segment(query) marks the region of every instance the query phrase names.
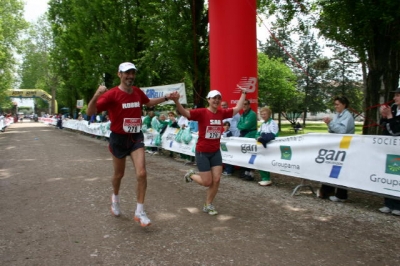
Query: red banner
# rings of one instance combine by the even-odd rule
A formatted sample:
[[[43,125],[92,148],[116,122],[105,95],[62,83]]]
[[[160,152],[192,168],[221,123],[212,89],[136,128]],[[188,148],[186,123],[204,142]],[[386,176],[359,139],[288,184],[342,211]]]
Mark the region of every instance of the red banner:
[[[219,90],[222,94],[222,98],[227,101],[230,107],[234,107],[240,96],[240,91],[236,87],[237,84],[247,88],[250,92],[246,98],[250,100],[252,109],[257,112],[258,102],[257,63],[256,12],[256,0],[209,0],[210,43],[210,68],[211,90]]]

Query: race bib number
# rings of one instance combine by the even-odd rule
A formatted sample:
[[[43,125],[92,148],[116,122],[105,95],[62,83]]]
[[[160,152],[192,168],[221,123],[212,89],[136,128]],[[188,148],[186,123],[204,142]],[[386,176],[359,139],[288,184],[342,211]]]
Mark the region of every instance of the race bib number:
[[[123,125],[123,130],[128,133],[139,133],[141,129],[141,125],[142,121],[141,118],[124,118]]]
[[[221,137],[221,133],[222,127],[220,126],[208,126],[206,129],[205,138],[208,139],[219,139]]]

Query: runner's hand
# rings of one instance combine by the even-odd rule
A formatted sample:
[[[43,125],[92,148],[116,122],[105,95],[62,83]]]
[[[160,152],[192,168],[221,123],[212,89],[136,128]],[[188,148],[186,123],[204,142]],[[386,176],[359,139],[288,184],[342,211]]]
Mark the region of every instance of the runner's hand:
[[[176,91],[171,93],[170,93],[168,97],[167,98],[174,101],[179,100],[180,96],[178,92]]]
[[[243,93],[247,93],[248,92],[246,88],[242,87],[238,84],[237,83],[237,88],[239,88],[242,92]]]
[[[103,94],[107,91],[108,91],[107,87],[103,86],[105,85],[100,85],[97,90],[95,94],[98,96],[102,95]]]

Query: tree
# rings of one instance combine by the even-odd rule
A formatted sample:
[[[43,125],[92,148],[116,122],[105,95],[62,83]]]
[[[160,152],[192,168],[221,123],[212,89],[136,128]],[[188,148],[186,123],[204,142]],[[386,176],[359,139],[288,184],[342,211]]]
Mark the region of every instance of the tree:
[[[265,44],[261,44],[260,50],[271,58],[281,58],[283,63],[288,65],[293,64],[292,61],[291,55],[293,44],[291,33],[291,30],[287,26],[281,27],[278,25],[272,28],[272,31],[277,33],[271,33],[270,37]]]
[[[22,51],[23,57],[23,62],[19,72],[21,79],[20,89],[40,89],[50,93],[52,95],[51,110],[46,110],[49,103],[45,102],[41,99],[35,99],[35,102],[38,108],[53,114],[55,113],[55,103],[56,99],[60,103],[59,99],[57,99],[57,89],[60,82],[58,77],[54,70],[50,53],[54,46],[53,42],[53,38],[50,25],[47,19],[47,15],[42,15],[34,24],[30,25],[29,30],[24,41],[24,47]]]
[[[152,85],[159,84],[165,84],[166,81],[175,82],[178,80],[185,82],[187,88],[193,89],[187,93],[193,97],[193,103],[196,105],[202,105],[205,97],[209,89],[209,53],[208,30],[208,10],[204,0],[196,0],[192,1],[184,0],[172,1],[155,0],[151,1],[144,1],[141,5],[145,12],[146,18],[141,25],[145,38],[150,45],[145,51],[144,55],[141,59],[149,72],[159,74],[156,76],[152,74],[153,80]],[[147,62],[155,62],[152,64],[147,64]]]
[[[342,0],[328,1],[324,0],[310,1],[298,1],[260,0],[260,9],[275,12],[279,9],[284,15],[286,24],[295,17],[300,18],[314,15],[315,25],[324,37],[354,51],[361,62],[365,62],[367,67],[366,76],[365,103],[367,107],[377,106],[390,98],[390,92],[396,89],[399,85],[400,67],[400,2],[396,0],[380,0],[372,1],[350,0]],[[368,127],[369,121],[378,121],[379,117],[378,108],[367,108],[363,134],[379,134],[379,127]],[[304,25],[300,22],[299,29]]]
[[[0,3],[0,72],[0,105],[7,109],[10,108],[11,104],[10,100],[6,96],[6,90],[11,89],[15,83],[15,79],[14,75],[16,62],[15,53],[19,51],[21,47],[20,43],[19,34],[28,26],[27,22],[23,18],[23,2],[20,0],[2,0]]]
[[[322,11],[319,19],[317,25],[323,35],[341,44],[354,50],[362,61],[367,63],[368,71],[366,82],[366,90],[365,99],[367,107],[375,106],[387,100],[390,96],[390,92],[396,89],[399,83],[400,67],[400,2],[395,0],[361,1],[340,0],[331,2],[320,2],[319,5]],[[379,113],[378,108],[367,108],[363,134],[375,134],[379,133],[379,127],[368,127],[371,121],[379,121]]]
[[[280,114],[294,107],[290,105],[290,100],[297,99],[299,95],[296,90],[296,77],[289,67],[282,63],[282,59],[277,59],[275,58],[271,59],[266,55],[262,53],[258,53],[258,71],[259,85],[258,87],[259,105],[268,105],[274,112],[279,114],[278,122],[280,127],[281,121]]]
[[[303,127],[305,127],[305,120],[306,122],[308,112],[314,113],[321,112],[325,112],[327,108],[326,103],[328,102],[328,98],[321,85],[323,71],[315,67],[315,63],[322,57],[321,49],[316,40],[315,35],[308,30],[305,30],[303,35],[301,35],[298,47],[295,53],[296,60],[302,68],[294,68],[298,76],[298,89],[304,97],[302,106],[303,108]]]
[[[361,64],[357,57],[348,49],[342,47],[336,46],[334,48],[333,46],[335,57],[330,59],[325,58],[321,60],[322,67],[326,70],[324,74],[322,87],[324,88],[325,94],[329,96],[330,100],[339,95],[345,96],[349,99],[350,105],[350,109],[355,117],[362,115],[364,109],[363,98],[363,87],[364,89],[360,68]],[[333,111],[334,110],[333,101],[331,100],[327,106]],[[329,67],[324,65],[329,63]]]
[[[67,1],[49,0],[50,7],[49,15],[54,35],[55,47],[51,54],[57,65],[57,72],[63,81],[63,90],[69,90],[71,96],[84,98],[86,103],[91,97],[98,84],[104,82],[107,87],[113,86],[119,82],[117,75],[117,67],[121,62],[132,61],[138,68],[138,74],[135,83],[142,87],[184,82],[187,88],[193,88],[194,103],[200,102],[207,92],[209,81],[208,58],[208,22],[207,11],[203,0],[187,1],[188,0],[170,1],[157,0],[115,1],[111,6],[109,0],[71,0]]]

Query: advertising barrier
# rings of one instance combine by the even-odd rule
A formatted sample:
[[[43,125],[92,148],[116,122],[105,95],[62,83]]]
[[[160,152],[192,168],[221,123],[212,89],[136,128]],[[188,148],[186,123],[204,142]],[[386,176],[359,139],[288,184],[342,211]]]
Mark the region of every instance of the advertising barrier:
[[[400,197],[400,137],[372,135],[313,134],[311,133],[277,138],[264,147],[254,139],[233,137],[221,139],[221,152],[224,163],[286,175],[314,181],[352,188],[395,197]],[[192,134],[192,139],[188,144],[176,142],[175,138],[180,129],[167,128],[162,137],[161,147],[166,150],[194,156],[198,134]],[[88,125],[87,121],[68,120],[63,122],[63,126],[69,128],[100,136],[109,136],[109,123],[96,123]],[[149,131],[144,134],[146,146],[154,146],[153,141],[159,132]],[[41,119],[45,122],[55,125],[55,119]]]
[[[14,123],[14,118],[12,117],[8,117],[0,116],[0,131],[3,132],[7,126],[8,126],[13,123]]]
[[[165,85],[160,86],[146,87],[142,87],[140,88],[150,99],[155,98],[165,97],[168,94],[173,92],[178,91],[180,96],[179,102],[182,104],[187,104],[187,100],[186,93],[185,84],[183,83],[179,83],[175,84]],[[168,101],[160,103],[160,105],[173,104],[175,103],[171,100]]]

